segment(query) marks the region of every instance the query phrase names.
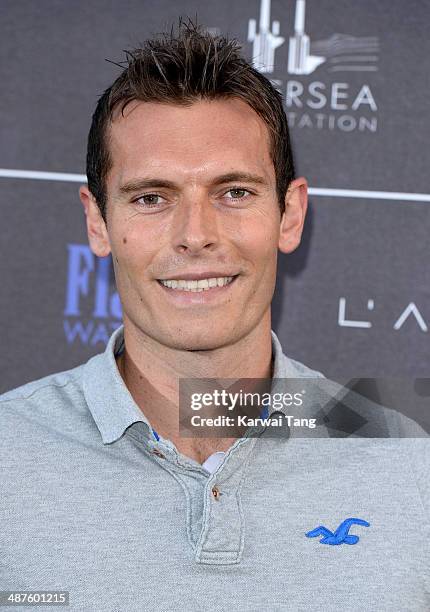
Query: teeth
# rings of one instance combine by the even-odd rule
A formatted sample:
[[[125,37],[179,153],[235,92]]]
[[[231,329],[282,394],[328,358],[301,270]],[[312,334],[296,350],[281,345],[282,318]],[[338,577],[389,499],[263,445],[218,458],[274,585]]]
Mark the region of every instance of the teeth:
[[[160,280],[160,283],[167,287],[178,290],[196,292],[206,291],[213,287],[221,287],[230,283],[235,278],[231,276],[229,277],[225,277],[211,278],[199,280],[193,280],[189,281],[185,280]]]

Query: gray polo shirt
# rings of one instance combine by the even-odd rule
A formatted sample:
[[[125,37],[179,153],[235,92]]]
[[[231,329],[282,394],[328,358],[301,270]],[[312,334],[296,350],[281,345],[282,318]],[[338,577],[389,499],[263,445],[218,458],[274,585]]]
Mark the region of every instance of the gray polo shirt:
[[[133,400],[118,372],[114,355],[123,348],[123,327],[113,333],[105,352],[74,369],[27,384],[0,397],[0,590],[69,590],[72,611],[268,611],[424,611],[430,609],[429,582],[429,481],[430,451],[428,439],[294,438],[243,437],[234,443],[212,475],[193,459],[180,454],[168,439],[155,440],[150,424]],[[285,356],[273,331],[274,378],[314,377],[320,375]]]

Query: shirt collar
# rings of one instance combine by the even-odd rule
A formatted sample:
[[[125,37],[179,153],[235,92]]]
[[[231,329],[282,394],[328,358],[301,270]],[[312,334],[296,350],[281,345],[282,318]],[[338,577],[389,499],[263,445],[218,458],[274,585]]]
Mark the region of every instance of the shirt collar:
[[[83,384],[85,399],[101,435],[104,444],[109,444],[118,440],[130,426],[137,422],[142,423],[142,427],[148,437],[152,436],[150,423],[135,402],[121,376],[118,369],[115,356],[122,352],[124,345],[124,327],[122,324],[111,336],[104,352],[93,357],[84,365]],[[280,342],[272,329],[273,378],[299,378],[304,375],[297,367],[294,362],[284,355]]]
[[[150,426],[149,422],[132,397],[119,372],[115,358],[124,348],[124,328],[122,324],[111,336],[104,352],[93,357],[84,365],[83,386],[85,398],[92,415],[99,430],[104,444],[108,444],[117,441],[133,423],[140,422],[146,425],[148,433],[150,433]]]

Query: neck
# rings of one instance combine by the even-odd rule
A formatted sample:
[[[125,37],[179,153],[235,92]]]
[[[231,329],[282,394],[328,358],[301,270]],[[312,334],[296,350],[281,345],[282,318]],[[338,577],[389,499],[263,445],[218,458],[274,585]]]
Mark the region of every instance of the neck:
[[[179,433],[179,378],[216,378],[220,379],[263,378],[272,378],[272,368],[271,321],[269,312],[256,328],[231,344],[211,350],[199,351],[180,350],[167,346],[148,336],[124,320],[124,335],[125,349],[121,356],[117,358],[118,369],[134,400],[159,435],[172,441],[179,450],[201,462],[201,458],[216,451],[229,448],[236,439],[228,438],[180,438]]]

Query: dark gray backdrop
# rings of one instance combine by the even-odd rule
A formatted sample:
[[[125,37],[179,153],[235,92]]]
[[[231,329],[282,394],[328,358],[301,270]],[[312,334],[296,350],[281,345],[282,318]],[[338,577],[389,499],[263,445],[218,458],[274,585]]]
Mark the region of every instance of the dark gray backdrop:
[[[273,305],[273,325],[287,354],[331,376],[429,376],[430,281],[429,260],[430,198],[427,174],[429,129],[428,110],[430,40],[428,36],[430,5],[423,0],[343,0],[307,0],[304,25],[295,23],[297,0],[222,0],[212,3],[184,0],[40,1],[2,1],[1,39],[0,176],[2,255],[0,266],[1,288],[2,342],[0,392],[56,371],[71,368],[103,350],[105,340],[119,321],[118,301],[106,261],[96,260],[88,250],[82,205],[78,198],[79,177],[85,170],[86,137],[97,98],[118,74],[118,69],[104,59],[123,60],[122,51],[177,21],[178,15],[195,16],[207,27],[236,37],[244,43],[244,52],[284,92],[299,173],[307,176],[311,189],[311,204],[302,245],[293,255],[280,257],[278,286]],[[293,44],[302,45],[302,61],[291,60]],[[269,53],[257,55],[259,41],[268,44]],[[29,178],[31,170],[47,174]],[[269,50],[275,46],[272,64]]]

